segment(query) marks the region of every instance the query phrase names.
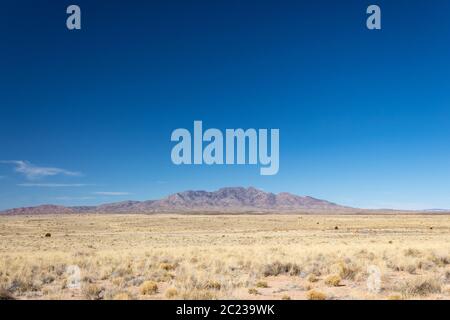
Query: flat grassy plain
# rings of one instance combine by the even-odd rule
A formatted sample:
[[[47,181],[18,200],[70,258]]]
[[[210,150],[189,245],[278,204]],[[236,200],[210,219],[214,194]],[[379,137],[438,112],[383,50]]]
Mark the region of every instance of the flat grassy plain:
[[[450,299],[450,216],[444,215],[186,215],[98,214],[68,215],[0,216],[0,298],[12,297],[18,299]]]

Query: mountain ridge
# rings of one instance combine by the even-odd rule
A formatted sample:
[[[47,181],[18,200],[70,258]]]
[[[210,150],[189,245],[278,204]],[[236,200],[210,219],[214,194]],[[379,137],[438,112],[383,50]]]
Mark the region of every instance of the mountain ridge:
[[[158,200],[135,201],[129,200],[119,202],[107,203],[96,206],[64,206],[48,204],[30,207],[14,208],[0,212],[1,214],[20,215],[71,213],[172,213],[232,212],[236,213],[249,212],[294,212],[317,211],[337,212],[344,211],[354,211],[359,209],[339,205],[328,201],[307,196],[300,196],[286,192],[282,192],[277,194],[265,191],[252,187],[225,187],[215,191],[191,190],[175,193]]]

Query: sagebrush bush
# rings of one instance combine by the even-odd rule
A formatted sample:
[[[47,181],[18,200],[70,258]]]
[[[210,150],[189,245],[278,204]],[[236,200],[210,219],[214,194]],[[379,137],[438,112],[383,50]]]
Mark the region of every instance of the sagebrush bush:
[[[401,288],[401,292],[406,296],[424,296],[435,293],[441,293],[441,284],[438,278],[432,277],[418,277],[420,278],[413,279],[406,282]]]
[[[102,298],[101,295],[103,289],[94,284],[85,284],[82,288],[82,290],[86,298],[92,300],[98,300]]]
[[[338,275],[329,275],[325,280],[325,284],[329,286],[333,286],[336,287],[340,286],[341,282],[341,277]]]
[[[158,286],[156,282],[152,281],[146,281],[142,283],[140,287],[140,291],[142,295],[151,295],[156,294],[158,290]]]
[[[178,294],[178,290],[175,288],[171,287],[171,288],[166,289],[165,293],[165,297],[169,299],[171,299],[177,296]]]
[[[263,271],[263,275],[267,277],[268,276],[276,276],[281,274],[298,275],[301,273],[301,267],[298,265],[293,263],[287,262],[289,263],[282,263],[278,261],[275,261],[275,262],[265,265]]]
[[[325,293],[319,291],[313,290],[311,290],[306,293],[306,298],[309,300],[326,300],[327,297]]]
[[[268,283],[265,281],[259,281],[256,283],[256,287],[261,288],[268,288]]]

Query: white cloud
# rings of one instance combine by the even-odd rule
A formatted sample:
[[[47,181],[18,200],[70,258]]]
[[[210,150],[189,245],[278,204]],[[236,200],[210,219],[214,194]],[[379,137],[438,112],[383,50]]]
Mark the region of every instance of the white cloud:
[[[103,191],[99,192],[94,192],[92,193],[98,195],[111,196],[117,196],[130,195],[130,193],[128,192],[108,192]]]
[[[81,187],[88,186],[88,184],[70,184],[52,183],[20,183],[22,184],[18,184],[18,186],[25,187],[46,187],[55,188],[74,187]]]
[[[9,160],[7,161],[0,161],[0,163],[10,164],[15,165],[15,171],[24,175],[27,179],[32,180],[37,179],[48,176],[64,175],[67,176],[80,176],[82,173],[71,171],[64,169],[52,167],[42,167],[36,166],[27,161],[17,160]]]

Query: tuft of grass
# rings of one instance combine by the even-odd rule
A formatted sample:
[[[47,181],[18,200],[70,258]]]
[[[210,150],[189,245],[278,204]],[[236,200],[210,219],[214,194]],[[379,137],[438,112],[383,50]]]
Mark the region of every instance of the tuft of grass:
[[[248,288],[248,293],[254,295],[255,295],[259,294],[258,290],[255,288],[250,288],[249,290]]]
[[[211,281],[207,281],[205,285],[205,289],[207,289],[220,290],[222,286],[221,283],[220,283],[216,281],[210,280]]]
[[[282,296],[281,299],[284,300],[291,300],[291,297],[288,295],[286,294]]]
[[[185,291],[180,294],[180,298],[184,300],[210,300],[217,299],[217,297],[215,293],[209,290],[196,289],[192,289],[192,290]]]
[[[329,286],[337,287],[340,286],[341,282],[341,277],[338,275],[330,275],[332,276],[328,276],[325,280],[325,284]]]
[[[158,290],[158,286],[156,282],[152,281],[144,281],[140,287],[140,291],[142,295],[151,295],[156,294]]]
[[[432,277],[421,277],[414,279],[407,282],[400,288],[403,295],[408,296],[424,296],[435,293],[440,293],[442,288],[439,279]]]
[[[171,288],[166,289],[165,293],[165,297],[169,299],[171,299],[177,296],[178,294],[178,292],[176,288],[171,287]]]
[[[356,264],[352,263],[347,263],[343,261],[339,261],[338,266],[339,276],[343,279],[345,279],[354,280],[357,274],[359,273],[360,269]]]
[[[325,293],[319,291],[313,290],[311,290],[306,293],[307,300],[326,300],[327,297]]]
[[[102,298],[101,295],[103,289],[94,284],[88,284],[84,286],[83,285],[82,291],[87,299],[94,300],[99,300]]]

